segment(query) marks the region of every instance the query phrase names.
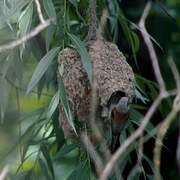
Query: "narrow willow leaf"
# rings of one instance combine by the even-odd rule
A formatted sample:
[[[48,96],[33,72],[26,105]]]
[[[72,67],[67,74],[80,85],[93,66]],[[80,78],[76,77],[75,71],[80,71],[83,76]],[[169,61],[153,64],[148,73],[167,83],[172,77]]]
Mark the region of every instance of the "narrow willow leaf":
[[[48,51],[50,47],[50,45],[52,41],[54,32],[55,32],[56,28],[56,26],[52,24],[53,25],[51,25],[47,28],[45,36],[46,36],[45,40],[46,42],[46,51]]]
[[[50,119],[55,111],[59,103],[60,97],[59,96],[60,94],[58,90],[55,95],[53,97],[50,103],[47,114],[47,118]]]
[[[25,0],[27,1],[23,0],[11,0],[10,7],[8,6],[4,3],[3,4],[3,9],[2,7],[4,18],[7,19],[11,18],[13,16],[15,17],[19,12],[20,14],[20,11],[24,8],[25,8],[26,5],[31,1],[33,0]]]
[[[33,4],[31,1],[29,4],[21,14],[18,20],[19,28],[19,29],[18,33],[20,37],[25,36],[27,34],[30,29],[32,20],[33,10]],[[25,43],[23,43],[20,49],[20,52],[22,58],[23,51],[25,47]]]
[[[29,139],[33,139],[33,135],[34,127],[37,123],[38,122],[34,123],[29,127],[27,129],[19,138],[16,143],[12,145],[12,148],[4,155],[6,156],[1,157],[0,160],[1,161],[5,160],[3,159],[5,158],[15,150],[19,145],[19,144],[23,144],[29,140]]]
[[[70,152],[76,148],[79,147],[79,144],[70,144],[63,146],[57,153],[54,158],[56,160],[62,157]]]
[[[52,161],[47,148],[45,144],[42,144],[41,146],[41,150],[46,161],[50,171],[53,179],[55,179],[54,173],[54,169],[53,166]]]
[[[2,78],[5,78],[10,67],[12,63],[13,59],[12,60],[13,55],[12,57],[13,54],[11,50],[9,53],[9,54],[5,59],[5,60],[1,66]]]
[[[133,35],[129,27],[128,26],[127,20],[124,15],[121,9],[119,7],[118,12],[118,19],[120,23],[121,27],[126,38],[131,47],[134,59],[135,59],[136,66],[138,67],[136,55],[136,49],[134,43],[134,38],[132,37]]]
[[[24,36],[28,31],[30,27],[32,19],[33,9],[33,3],[31,2],[25,9],[21,14],[18,20],[19,26],[19,30],[20,36]]]
[[[144,155],[143,154],[143,159],[148,163],[150,167],[154,174],[155,171],[153,163],[149,158],[148,156]]]
[[[2,123],[4,121],[4,117],[8,103],[8,101],[10,89],[9,83],[2,77],[0,77],[0,116],[1,114],[0,118]]]
[[[23,167],[27,160],[30,159],[31,156],[38,153],[38,151],[34,151],[32,152],[22,159],[21,162],[18,167],[16,171],[16,175],[17,174],[21,171],[19,170],[23,170]]]
[[[52,61],[58,53],[60,49],[59,47],[54,47],[56,48],[51,49],[40,61],[37,66],[32,76],[31,80],[28,85],[27,92],[27,94],[33,89],[42,77],[50,65]]]
[[[50,18],[53,18],[55,23],[57,22],[56,13],[54,5],[52,1],[53,0],[43,0],[43,2],[44,8],[47,14]]]
[[[123,144],[127,137],[126,130],[125,132],[124,128],[120,135],[119,140],[120,144]]]
[[[77,7],[77,0],[69,0],[70,3],[75,7]]]
[[[137,98],[141,100],[145,105],[146,103],[146,102],[150,101],[140,93],[142,92],[140,91],[136,88],[135,90],[135,94]]]
[[[20,57],[20,53],[17,48],[15,49],[14,49],[12,54],[11,55],[10,59],[9,59],[11,62],[11,68],[10,70],[14,72],[14,76],[19,82],[20,83],[22,82],[23,74],[23,62],[21,58]],[[8,78],[11,79],[12,81],[12,78]]]
[[[138,178],[140,174],[140,170],[141,170],[139,165],[138,165],[134,166],[134,167],[129,174],[127,178],[127,180],[135,180],[138,179],[136,180],[140,179]]]
[[[52,179],[48,172],[48,170],[44,161],[40,158],[38,161],[41,169],[41,173],[43,177],[43,179],[50,180]]]
[[[62,78],[59,76],[59,88],[60,98],[61,104],[63,108],[67,119],[70,125],[73,129],[77,136],[76,128],[75,130],[74,120],[69,104],[67,96],[64,85]]]
[[[14,176],[16,177],[12,179],[15,180],[32,180],[33,174],[33,169],[31,168],[26,171],[23,171],[16,176]]]
[[[91,62],[90,57],[85,47],[85,45],[83,41],[82,41],[76,36],[72,34],[68,33],[68,35],[75,46],[75,47],[79,54],[80,55],[83,66],[85,69],[88,75],[88,77],[91,84],[92,82],[92,66]]]
[[[86,180],[84,179],[88,180],[90,177],[90,171],[87,165],[87,161],[85,161],[80,163],[79,163],[77,167],[71,174],[67,179],[68,180]]]
[[[147,33],[147,37],[148,35],[150,39],[160,48],[163,53],[164,51],[162,47],[156,40],[157,39],[154,39],[151,35]],[[127,19],[126,19],[133,27],[137,29],[141,32],[141,29],[138,27],[140,26],[138,26],[134,23]]]
[[[85,25],[86,23],[84,17],[82,16],[78,9],[78,2],[80,1],[76,0],[69,0],[69,1],[74,7],[77,15],[80,21],[81,20]],[[77,23],[79,24],[78,20]]]
[[[137,111],[133,109],[131,109],[130,118],[132,122],[139,126],[140,126],[141,122],[142,118],[143,120],[143,115]],[[145,128],[146,132],[150,135],[151,135],[151,131],[155,128],[153,124],[150,122],[149,122],[147,126]],[[153,135],[152,137],[154,137]]]
[[[134,46],[134,48],[135,52],[138,52],[140,45],[139,39],[136,33],[132,31],[131,33]]]
[[[40,99],[43,91],[43,89],[46,83],[46,78],[47,77],[43,76],[38,83],[37,86],[38,99]]]

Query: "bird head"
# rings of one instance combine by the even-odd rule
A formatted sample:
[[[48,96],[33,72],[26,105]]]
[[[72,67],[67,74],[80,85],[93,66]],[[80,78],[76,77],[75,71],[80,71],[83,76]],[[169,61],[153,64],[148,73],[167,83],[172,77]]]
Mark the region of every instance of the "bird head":
[[[128,107],[129,103],[129,98],[127,97],[121,97],[119,100],[119,101],[116,105],[115,107],[118,112],[121,113],[128,113],[129,109],[129,105]]]

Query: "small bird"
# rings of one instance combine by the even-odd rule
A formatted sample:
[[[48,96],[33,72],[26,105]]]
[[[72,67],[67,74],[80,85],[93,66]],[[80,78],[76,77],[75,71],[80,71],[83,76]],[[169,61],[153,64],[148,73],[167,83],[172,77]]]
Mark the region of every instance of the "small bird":
[[[126,123],[128,119],[129,115],[129,98],[127,97],[126,96],[124,92],[119,91],[115,93],[111,96],[111,97],[108,103],[108,105],[111,122],[112,136],[111,151],[114,152],[119,145],[120,145],[118,139],[122,130]]]

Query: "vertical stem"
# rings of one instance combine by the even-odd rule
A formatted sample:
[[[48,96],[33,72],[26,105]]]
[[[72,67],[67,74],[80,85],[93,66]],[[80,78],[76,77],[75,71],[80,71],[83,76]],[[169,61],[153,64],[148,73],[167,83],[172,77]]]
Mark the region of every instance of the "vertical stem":
[[[64,0],[64,7],[63,20],[63,33],[64,35],[62,45],[62,46],[64,50],[65,43],[64,36],[65,38],[66,26],[66,14],[67,4],[66,0]]]
[[[96,39],[97,33],[97,23],[96,8],[96,0],[88,0],[90,1],[89,4],[89,29],[87,37],[87,40],[91,40]]]

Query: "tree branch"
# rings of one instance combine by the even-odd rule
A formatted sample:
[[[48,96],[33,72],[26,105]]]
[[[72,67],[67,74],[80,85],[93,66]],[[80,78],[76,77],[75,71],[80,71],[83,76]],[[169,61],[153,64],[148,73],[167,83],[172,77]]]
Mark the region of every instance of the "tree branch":
[[[8,171],[8,167],[5,167],[0,174],[0,180],[5,180],[7,176]]]
[[[39,0],[35,0],[37,10],[40,22],[43,24],[45,23],[44,17],[43,17],[41,9],[41,4],[40,6]]]
[[[149,35],[145,27],[145,22],[150,10],[151,6],[152,6],[152,2],[151,1],[147,1],[149,2],[147,3],[142,16],[139,22],[139,27],[144,40],[149,52],[151,63],[152,61],[153,68],[155,75],[157,81],[160,87],[160,91],[163,92],[165,92],[165,86],[160,70],[157,57],[155,50],[151,41],[149,37]]]
[[[4,45],[1,45],[0,48],[0,53],[4,52],[4,51],[12,49],[20,45],[34,37],[42,31],[47,27],[50,25],[51,20],[49,20],[51,19],[47,20],[42,24],[40,24],[34,28],[31,32],[20,38],[14,41],[11,41],[11,42]]]

